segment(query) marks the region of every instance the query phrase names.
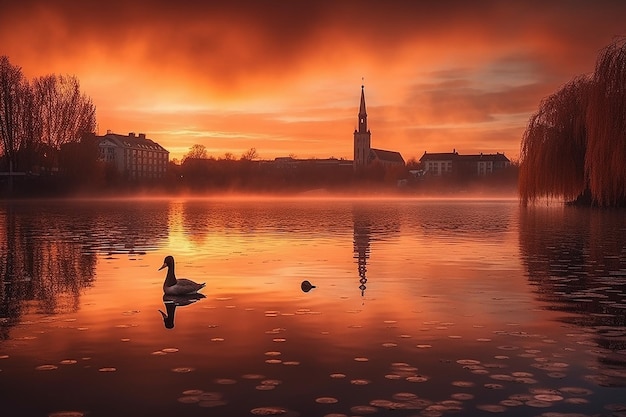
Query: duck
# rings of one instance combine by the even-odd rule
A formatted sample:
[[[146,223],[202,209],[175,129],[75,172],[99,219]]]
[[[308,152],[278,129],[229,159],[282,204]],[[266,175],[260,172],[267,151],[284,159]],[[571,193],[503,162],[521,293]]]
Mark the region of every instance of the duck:
[[[183,278],[176,278],[174,256],[169,255],[164,258],[164,263],[159,269],[159,271],[165,268],[168,268],[167,274],[163,286],[163,294],[176,296],[194,294],[205,287],[206,283],[197,283],[189,279]]]
[[[317,287],[316,286],[312,284],[311,283],[311,282],[307,280],[303,280],[301,284],[301,288],[303,292],[308,292],[312,289]]]

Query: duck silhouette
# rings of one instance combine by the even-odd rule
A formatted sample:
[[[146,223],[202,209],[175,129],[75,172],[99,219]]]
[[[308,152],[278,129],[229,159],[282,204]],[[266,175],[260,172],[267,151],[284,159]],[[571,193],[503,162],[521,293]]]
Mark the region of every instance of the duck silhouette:
[[[158,310],[163,317],[164,325],[168,330],[174,328],[174,322],[175,312],[177,307],[186,306],[190,304],[194,303],[203,298],[206,298],[205,295],[198,293],[194,294],[176,296],[172,295],[163,295],[163,301],[166,311]]]
[[[307,280],[303,280],[301,284],[301,290],[304,292],[308,292],[312,289],[317,287],[316,286],[312,284]]]
[[[158,269],[161,270],[168,267],[167,274],[163,286],[163,294],[176,296],[194,294],[198,292],[201,289],[205,287],[205,283],[197,283],[189,279],[183,278],[176,278],[175,271],[175,264],[173,256],[169,255],[165,257],[163,265]]]

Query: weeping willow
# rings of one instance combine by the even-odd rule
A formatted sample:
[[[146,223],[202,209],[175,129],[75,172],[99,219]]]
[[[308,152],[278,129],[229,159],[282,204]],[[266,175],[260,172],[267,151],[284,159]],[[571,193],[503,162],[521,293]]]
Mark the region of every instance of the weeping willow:
[[[606,207],[626,204],[626,38],[613,43],[601,51],[593,74],[576,77],[556,92],[542,101],[537,112],[532,115],[522,138],[520,157],[519,190],[521,201],[526,204],[543,197],[562,198],[567,201],[587,201],[592,204]]]

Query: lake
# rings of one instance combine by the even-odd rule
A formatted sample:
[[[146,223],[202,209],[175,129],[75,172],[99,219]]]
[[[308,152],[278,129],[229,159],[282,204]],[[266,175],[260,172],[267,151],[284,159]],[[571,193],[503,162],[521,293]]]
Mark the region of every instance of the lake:
[[[626,218],[623,211],[575,208],[553,203],[523,208],[516,200],[340,199],[184,199],[0,202],[0,415],[5,416],[293,416],[474,416],[500,414],[515,416],[626,416]],[[201,297],[176,299],[162,296],[166,270],[159,270],[167,254],[175,257],[177,276],[207,283]],[[301,287],[305,280],[316,286],[310,289]]]

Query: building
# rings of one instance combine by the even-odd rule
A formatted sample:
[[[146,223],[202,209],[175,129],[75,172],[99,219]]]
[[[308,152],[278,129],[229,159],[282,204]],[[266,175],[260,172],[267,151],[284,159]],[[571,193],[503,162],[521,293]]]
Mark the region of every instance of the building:
[[[457,175],[486,176],[506,167],[510,166],[510,161],[503,153],[489,154],[460,155],[455,149],[450,153],[424,153],[420,160],[425,175],[436,176]]]
[[[358,118],[358,126],[353,135],[354,139],[354,152],[353,167],[354,171],[359,171],[373,164],[379,164],[386,168],[399,167],[404,167],[405,162],[399,152],[379,149],[371,148],[371,133],[367,126],[367,116],[364,92],[364,86],[362,86]]]
[[[100,151],[100,160],[110,164],[114,166],[118,172],[128,179],[136,180],[145,179],[156,179],[164,177],[166,172],[169,159],[169,152],[157,143],[147,138],[142,132],[137,135],[131,131],[127,136],[116,134],[108,130],[106,135],[97,137]]]

